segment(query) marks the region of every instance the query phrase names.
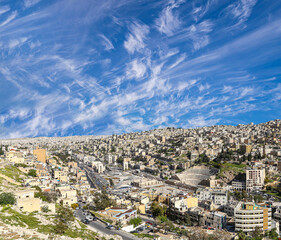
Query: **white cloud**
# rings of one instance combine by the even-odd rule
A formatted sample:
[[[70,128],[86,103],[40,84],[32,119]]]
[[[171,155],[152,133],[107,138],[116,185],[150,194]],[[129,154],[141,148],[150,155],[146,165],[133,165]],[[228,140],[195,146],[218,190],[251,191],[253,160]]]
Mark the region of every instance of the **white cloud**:
[[[178,7],[183,1],[170,1],[170,3],[167,7],[163,9],[158,19],[156,19],[155,23],[157,28],[159,32],[163,33],[169,36],[173,35],[174,32],[180,28],[181,22],[177,14],[173,12],[173,9]]]
[[[171,69],[175,67],[179,64],[185,60],[186,56],[186,54],[185,53],[181,54],[181,56],[175,61],[177,62],[174,62],[171,66],[170,64],[169,69]]]
[[[127,40],[124,42],[124,46],[130,54],[132,54],[136,51],[138,51],[138,52],[145,48],[146,45],[144,41],[145,41],[149,32],[149,28],[147,25],[134,22],[129,27],[130,32],[127,36]]]
[[[35,5],[41,1],[42,0],[24,0],[24,6],[27,8],[29,8]]]
[[[201,92],[209,89],[210,87],[210,86],[208,83],[204,85],[200,84],[199,87],[199,91]]]
[[[231,15],[232,14],[234,18],[238,19],[238,21],[236,25],[235,26],[241,25],[243,23],[248,20],[248,19],[251,14],[252,10],[255,5],[257,1],[258,0],[240,0],[233,3],[227,7],[227,11],[229,11]]]
[[[142,61],[138,59],[134,59],[133,61],[128,64],[126,74],[127,78],[131,79],[133,78],[138,79],[143,77],[146,72],[146,66]]]
[[[114,49],[114,47],[112,43],[105,35],[101,34],[99,35],[103,40],[103,42],[102,43],[105,48],[105,50],[109,51],[110,50]]]
[[[7,121],[11,120],[12,119],[19,119],[23,120],[25,118],[29,116],[30,112],[28,109],[24,108],[19,108],[21,109],[11,110],[6,114],[0,115],[0,123],[3,124]]]
[[[30,48],[33,49],[41,46],[41,42],[37,40],[38,41],[32,42],[30,44]]]
[[[29,38],[24,37],[23,38],[10,40],[9,45],[8,45],[10,49],[12,49],[16,47],[20,46],[25,43],[28,39]]]
[[[252,95],[254,92],[254,88],[250,87],[246,87],[241,89],[240,88],[241,95],[240,93],[240,98],[241,98],[247,95]]]
[[[217,124],[220,120],[221,119],[208,119],[202,116],[197,116],[199,117],[192,118],[188,120],[188,123],[189,127],[198,127],[209,126]]]
[[[4,6],[0,7],[0,15],[5,13],[9,11],[10,9],[10,7],[8,6]]]
[[[226,84],[223,88],[222,92],[225,93],[231,92],[233,89],[234,88],[230,86],[226,86]]]
[[[1,23],[0,22],[0,27],[2,27],[6,25],[12,21],[12,20],[16,18],[17,14],[17,11],[13,11],[11,15],[10,13],[10,15],[6,20]]]
[[[188,30],[188,37],[193,40],[193,42],[194,50],[198,50],[204,47],[209,44],[210,40],[209,39],[208,33],[212,31],[213,25],[211,21],[210,20],[206,20],[202,22],[201,23],[192,25]]]
[[[186,89],[188,89],[195,85],[196,84],[198,80],[194,79],[192,80],[182,82],[184,81],[182,81],[178,83],[177,90],[180,92]]]

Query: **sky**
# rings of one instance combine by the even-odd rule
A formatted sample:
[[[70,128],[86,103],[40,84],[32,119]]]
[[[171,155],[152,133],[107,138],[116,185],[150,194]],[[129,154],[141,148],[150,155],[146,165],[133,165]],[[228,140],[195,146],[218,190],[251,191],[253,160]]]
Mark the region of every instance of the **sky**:
[[[171,127],[191,128],[221,124],[230,125],[267,122],[281,117],[281,1],[263,0],[211,0],[205,1],[187,0],[22,0],[0,0],[0,138],[9,138],[47,136],[96,135],[121,134],[127,132],[144,131],[156,128]]]

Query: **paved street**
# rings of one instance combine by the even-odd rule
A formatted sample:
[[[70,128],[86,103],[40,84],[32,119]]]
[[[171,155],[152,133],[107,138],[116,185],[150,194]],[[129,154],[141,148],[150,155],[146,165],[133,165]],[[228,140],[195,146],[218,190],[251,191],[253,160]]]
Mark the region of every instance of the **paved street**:
[[[123,239],[124,240],[130,240],[134,239],[135,240],[140,239],[135,236],[129,233],[119,230],[113,230],[107,229],[105,224],[102,222],[98,220],[97,221],[93,221],[89,223],[89,227],[90,226],[99,232],[103,234],[112,235],[116,234],[121,236]],[[84,219],[85,217],[83,214],[82,210],[78,209],[80,210],[76,210],[77,218],[80,220]]]

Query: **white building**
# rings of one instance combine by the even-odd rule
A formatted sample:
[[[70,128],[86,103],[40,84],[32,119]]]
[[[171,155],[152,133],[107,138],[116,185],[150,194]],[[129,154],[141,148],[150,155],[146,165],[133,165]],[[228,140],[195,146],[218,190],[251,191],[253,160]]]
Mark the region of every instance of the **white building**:
[[[236,207],[234,211],[235,221],[235,231],[238,232],[242,230],[242,231],[246,233],[253,232],[257,226],[259,228],[263,231],[271,230],[271,221],[272,221],[271,217],[272,213],[271,208],[264,205],[255,205],[257,204],[251,202],[249,203],[240,202]]]
[[[200,201],[209,200],[213,201],[214,204],[218,206],[222,206],[227,204],[227,191],[220,189],[203,189],[205,190],[201,190],[198,194],[198,198]]]

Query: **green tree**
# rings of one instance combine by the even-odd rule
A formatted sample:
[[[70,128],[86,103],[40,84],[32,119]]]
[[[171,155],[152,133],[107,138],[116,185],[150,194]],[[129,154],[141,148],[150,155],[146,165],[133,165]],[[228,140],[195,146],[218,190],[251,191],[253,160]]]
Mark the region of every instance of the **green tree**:
[[[242,190],[242,198],[245,199],[249,196],[248,195],[246,191],[244,190]]]
[[[274,229],[271,229],[268,233],[269,238],[272,239],[277,240],[278,238],[278,233],[276,232],[276,228],[272,228]]]
[[[46,213],[50,211],[48,207],[49,206],[44,206],[41,208],[42,212]]]
[[[55,233],[59,234],[63,234],[66,232],[70,225],[74,220],[74,218],[72,210],[66,207],[63,207],[61,204],[57,210],[57,212],[55,220],[55,225],[54,229]]]
[[[119,164],[123,164],[123,160],[125,160],[121,157],[120,156],[117,160],[118,165]]]
[[[114,183],[112,179],[110,177],[109,182],[110,182],[110,186],[114,186]]]
[[[166,206],[160,206],[158,202],[154,202],[151,204],[151,208],[150,209],[153,215],[153,216],[157,217],[160,216],[164,216],[166,214],[166,210],[167,210]]]
[[[37,176],[36,171],[35,169],[30,169],[28,173],[28,176],[36,177]]]
[[[255,229],[252,233],[251,235],[253,239],[258,240],[262,240],[263,238],[263,236],[261,228],[257,227],[255,227]]]
[[[157,219],[160,223],[163,223],[168,222],[168,218],[167,217],[162,215],[163,216],[158,216]]]
[[[104,192],[100,193],[95,193],[93,203],[94,201],[94,204],[96,208],[96,210],[103,210],[108,207],[114,206],[115,205],[115,201],[109,198],[107,194]]]
[[[2,144],[0,147],[0,155],[4,155],[5,152],[2,150]]]
[[[1,193],[0,196],[0,205],[13,204],[16,202],[16,199],[13,193],[9,193],[3,192],[5,193]]]
[[[185,218],[184,219],[185,223],[189,226],[191,225],[191,219],[189,214],[185,214]]]
[[[110,153],[111,152],[116,152],[116,148],[113,146],[112,145]]]
[[[263,202],[264,199],[263,196],[259,195],[255,195],[254,197],[254,201],[257,203]]]
[[[139,217],[135,217],[137,218],[133,218],[129,221],[129,225],[130,224],[134,226],[135,229],[135,227],[140,225],[142,221],[143,220]]]
[[[240,231],[238,234],[238,236],[239,240],[245,240],[246,238],[246,237],[245,233],[241,230]]]

